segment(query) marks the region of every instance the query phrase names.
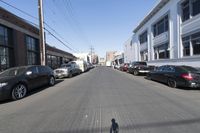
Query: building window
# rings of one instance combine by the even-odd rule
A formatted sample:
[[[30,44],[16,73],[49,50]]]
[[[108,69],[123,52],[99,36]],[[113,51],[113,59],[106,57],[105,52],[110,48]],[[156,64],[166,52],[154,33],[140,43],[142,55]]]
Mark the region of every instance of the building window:
[[[141,53],[140,51],[141,61],[147,61],[148,59],[148,52],[146,51],[142,51]]]
[[[181,5],[182,11],[182,20],[183,22],[189,19],[190,17],[190,11],[189,0],[184,1]]]
[[[189,56],[196,55],[200,55],[200,32],[198,32],[196,33],[182,38],[183,50],[183,56]],[[191,48],[193,49],[190,49]]]
[[[183,43],[183,56],[190,56],[190,37],[185,37],[182,39]]]
[[[168,59],[169,57],[168,43],[167,43],[154,47],[154,59],[157,59],[155,60],[160,59]]]
[[[200,0],[192,0],[192,16],[194,16],[200,13]]]
[[[146,31],[139,36],[140,44],[142,44],[146,42],[147,42],[147,31]]]
[[[181,4],[182,16],[182,22],[183,22],[193,17],[194,16],[198,15],[200,12],[200,0],[186,0]]]
[[[26,40],[27,52],[27,64],[30,65],[35,65],[39,64],[39,45],[38,40],[32,37],[28,36],[26,36]]]
[[[168,15],[166,16],[155,24],[153,26],[153,31],[154,37],[155,37],[163,33],[168,31],[169,29],[169,21],[168,23],[169,19],[168,21]]]
[[[62,64],[62,57],[60,57],[52,55],[47,55],[47,65],[53,69],[55,69],[61,66]]]
[[[193,48],[193,55],[200,55],[200,32],[199,32],[195,34],[194,33],[191,37],[191,40]]]
[[[13,57],[14,59],[13,54],[14,56],[13,51],[12,35],[12,30],[3,26],[0,25],[0,71],[1,71],[13,66],[14,65],[13,62]]]
[[[130,46],[132,47],[132,39],[130,42]]]

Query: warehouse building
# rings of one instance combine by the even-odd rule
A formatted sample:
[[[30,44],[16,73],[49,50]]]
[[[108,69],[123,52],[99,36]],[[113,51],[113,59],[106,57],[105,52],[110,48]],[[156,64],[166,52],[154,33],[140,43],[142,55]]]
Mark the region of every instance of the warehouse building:
[[[40,64],[40,56],[39,37],[39,32],[38,28],[35,27],[27,22],[23,19],[15,15],[0,7],[0,71],[4,70],[8,68],[16,66],[31,65],[36,65]],[[72,60],[76,59],[74,58],[76,57],[69,53],[47,45],[46,48],[47,59],[47,63],[50,67],[55,68],[59,66],[61,64],[66,61]]]
[[[148,64],[153,65],[159,65],[157,66],[168,64],[186,64],[198,67],[200,66],[200,0],[160,0],[159,2],[148,14],[139,24],[133,31],[134,33],[130,42],[128,46],[128,43],[124,44],[125,50],[125,55],[134,55],[134,57],[126,57],[134,61],[148,61]],[[126,47],[131,47],[133,48],[127,50]]]

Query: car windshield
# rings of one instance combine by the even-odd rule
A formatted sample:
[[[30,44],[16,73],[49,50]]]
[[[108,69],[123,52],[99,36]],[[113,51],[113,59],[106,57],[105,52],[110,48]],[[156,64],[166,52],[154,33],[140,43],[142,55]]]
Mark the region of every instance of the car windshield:
[[[66,65],[61,65],[61,68],[70,67],[72,66],[69,64],[64,64]]]
[[[15,68],[4,71],[5,72],[0,73],[0,77],[12,76],[16,76],[21,74],[27,69],[23,67],[24,68]]]

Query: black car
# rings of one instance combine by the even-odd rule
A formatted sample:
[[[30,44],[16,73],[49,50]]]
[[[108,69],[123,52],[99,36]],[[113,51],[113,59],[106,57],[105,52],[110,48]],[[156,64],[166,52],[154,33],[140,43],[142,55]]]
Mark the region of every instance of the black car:
[[[51,86],[52,86],[55,84],[55,80],[53,70],[47,66],[41,66],[37,65],[39,66],[24,66],[11,68],[4,71],[0,73],[0,98],[1,100],[8,99],[12,98],[10,99],[16,100],[24,98],[29,90],[48,84]]]
[[[147,78],[150,79],[164,83],[173,88],[178,87],[184,87],[195,88],[199,88],[200,86],[200,71],[197,69],[190,66],[178,66],[168,65],[164,65],[159,67],[155,70],[148,73]]]
[[[152,68],[148,66],[147,67],[147,63],[142,61],[137,61],[139,62],[133,62],[129,65],[128,70],[129,73],[134,74],[134,75],[145,74],[149,73]]]

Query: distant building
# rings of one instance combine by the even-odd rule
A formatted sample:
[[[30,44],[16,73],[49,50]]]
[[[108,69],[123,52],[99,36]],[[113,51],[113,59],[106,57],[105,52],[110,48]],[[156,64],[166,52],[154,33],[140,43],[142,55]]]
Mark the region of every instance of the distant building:
[[[28,23],[28,22],[21,18],[0,7],[0,71],[4,70],[11,67],[29,65],[38,65],[41,63],[40,61],[40,57],[39,36],[39,29],[36,27]],[[51,68],[58,67],[65,60],[72,60],[76,57],[72,55],[72,54],[47,45],[46,47],[47,59],[47,63]],[[49,62],[53,62],[51,66]]]
[[[106,61],[113,61],[113,60],[115,56],[115,53],[118,51],[108,51],[110,52],[106,52]]]
[[[116,52],[114,55],[114,59],[112,61],[114,66],[115,65],[119,65],[123,63],[124,63],[124,53],[122,52]]]
[[[160,0],[158,4],[149,12],[134,30],[134,33],[131,40],[124,45],[125,53],[125,61],[147,61],[151,65],[159,65],[157,66],[169,64],[180,65],[189,65],[193,66],[198,67],[200,66],[200,0]]]
[[[105,58],[99,58],[99,63],[100,65],[105,66],[106,61]]]
[[[129,63],[133,61],[136,56],[134,50],[136,48],[133,48],[137,45],[133,45],[132,41],[132,37],[130,37],[124,44],[124,61],[125,63]]]

